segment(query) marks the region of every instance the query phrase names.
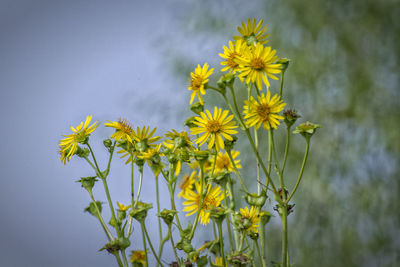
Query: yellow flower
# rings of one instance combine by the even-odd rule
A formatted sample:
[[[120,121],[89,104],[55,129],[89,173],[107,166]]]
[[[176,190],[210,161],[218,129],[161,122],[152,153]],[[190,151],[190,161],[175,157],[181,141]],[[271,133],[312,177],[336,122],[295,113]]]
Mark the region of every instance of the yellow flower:
[[[111,138],[113,138],[116,140],[127,140],[130,142],[132,142],[131,135],[133,131],[133,127],[132,126],[127,120],[123,119],[119,119],[118,121],[108,121],[108,123],[105,123],[105,126],[115,128],[116,132],[111,135]]]
[[[201,95],[205,95],[205,90],[204,85],[209,81],[208,77],[212,74],[214,69],[213,68],[209,69],[208,70],[209,66],[206,62],[202,68],[199,64],[195,70],[195,71],[190,73],[191,77],[190,81],[189,79],[190,84],[188,88],[188,90],[192,90],[193,91],[191,95],[190,103],[191,105],[193,101],[195,96],[197,95],[199,99],[199,101],[203,106],[204,102]]]
[[[232,163],[227,153],[228,152],[221,153],[223,152],[218,152],[216,161],[215,166],[214,173],[217,173],[221,172],[225,170],[230,172],[234,172],[234,168]],[[239,156],[240,152],[238,151],[232,150],[231,153],[236,166],[239,170],[242,166],[238,163],[240,163],[240,160],[234,160]],[[211,171],[213,166],[214,158],[212,158],[212,162],[208,170],[209,171]]]
[[[258,233],[258,228],[260,220],[260,217],[256,207],[252,206],[251,207],[250,211],[247,206],[243,209],[240,209],[240,213],[242,218],[241,220],[246,229],[247,232],[252,231],[255,233]]]
[[[193,171],[191,175],[184,175],[178,186],[181,190],[181,191],[178,195],[179,198],[183,197],[184,195],[188,193],[188,191],[192,190],[194,184],[196,180],[195,179],[196,171]]]
[[[172,128],[172,132],[168,132],[164,135],[169,139],[165,139],[164,143],[164,147],[165,146],[170,149],[173,150],[177,148],[189,148],[187,149],[192,150],[194,149],[193,144],[190,139],[187,132],[185,131],[178,132]]]
[[[248,45],[252,45],[254,42],[258,42],[262,44],[266,44],[268,41],[265,39],[270,35],[265,33],[267,29],[267,25],[263,27],[262,26],[263,22],[262,18],[256,25],[256,20],[253,18],[252,20],[248,19],[246,24],[242,21],[241,24],[242,28],[240,27],[237,28],[239,32],[242,36],[234,36],[233,38],[236,40],[242,40],[246,41]]]
[[[94,122],[93,124],[89,126],[92,118],[92,115],[87,116],[85,122],[81,122],[75,129],[72,125],[70,128],[73,133],[69,135],[62,135],[67,138],[61,139],[59,145],[61,158],[61,162],[65,164],[66,160],[70,160],[73,155],[74,155],[78,148],[78,143],[85,144],[88,140],[88,138],[93,131],[98,127],[98,121]]]
[[[146,264],[147,252],[145,251],[139,250],[135,250],[137,251],[132,251],[131,257],[130,260],[131,263],[140,263],[144,266],[148,266]]]
[[[164,156],[164,154],[160,152],[161,144],[160,144],[156,147],[151,147],[146,150],[148,151],[142,152],[137,156],[137,157],[141,159],[144,159],[152,169],[154,172],[157,178],[163,167],[160,156]]]
[[[276,50],[272,50],[271,47],[264,47],[261,43],[257,43],[256,47],[247,49],[246,50],[243,55],[238,57],[237,61],[240,66],[239,71],[241,72],[238,76],[242,83],[245,77],[246,79],[246,83],[256,83],[259,90],[262,90],[262,81],[268,88],[270,85],[268,77],[275,80],[278,80],[278,78],[272,74],[277,74],[281,72],[281,64],[274,63],[278,60],[278,56],[276,56]]]
[[[242,56],[246,45],[243,40],[239,40],[235,42],[229,41],[229,48],[225,46],[223,46],[224,52],[223,54],[221,53],[218,55],[227,60],[221,62],[220,64],[225,67],[222,68],[221,71],[225,71],[229,70],[231,72],[235,73],[237,72],[239,68],[239,63],[238,65],[237,60],[238,56]]]
[[[136,132],[134,130],[132,133],[132,138],[137,142],[136,145],[136,149],[141,152],[145,152],[149,148],[157,146],[155,145],[157,144],[152,144],[162,138],[158,136],[153,136],[156,130],[156,128],[155,128],[150,132],[149,133],[150,127],[146,127],[144,126],[141,130],[138,126]]]
[[[234,140],[230,135],[238,133],[233,129],[237,128],[235,121],[232,121],[233,115],[228,116],[228,110],[218,109],[216,106],[214,109],[214,117],[208,110],[200,113],[200,117],[195,117],[195,121],[193,123],[199,126],[197,127],[191,128],[191,134],[194,135],[199,134],[203,134],[194,143],[198,144],[203,145],[209,139],[208,148],[211,149],[215,146],[217,151],[224,148],[224,142],[222,137],[228,140]]]
[[[272,128],[277,129],[277,126],[281,123],[278,121],[284,119],[284,117],[276,113],[278,113],[283,110],[283,109],[286,104],[281,100],[279,95],[275,94],[271,99],[271,94],[268,89],[266,97],[263,93],[261,95],[257,96],[258,100],[257,102],[252,96],[249,100],[245,100],[244,113],[245,114],[244,118],[247,119],[246,124],[250,127],[255,125],[257,129],[263,124],[264,129],[270,130],[272,126]]]
[[[182,204],[186,206],[183,210],[190,212],[185,216],[189,216],[194,214],[200,210],[200,223],[204,225],[208,224],[210,220],[210,212],[209,210],[213,207],[218,207],[223,199],[223,195],[222,192],[221,187],[217,186],[214,187],[208,186],[207,192],[204,197],[202,207],[200,207],[201,192],[201,188],[199,183],[195,181],[195,190],[190,190],[182,196],[187,200]]]
[[[131,206],[132,205],[124,206],[126,205],[119,203],[117,200],[117,203],[119,210],[123,211],[127,211]]]

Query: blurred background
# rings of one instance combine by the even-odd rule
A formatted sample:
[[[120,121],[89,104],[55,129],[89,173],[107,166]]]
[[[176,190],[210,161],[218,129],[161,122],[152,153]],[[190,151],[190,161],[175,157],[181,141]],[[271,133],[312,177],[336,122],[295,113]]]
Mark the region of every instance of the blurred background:
[[[98,251],[107,241],[96,219],[83,211],[90,201],[89,197],[75,180],[93,174],[83,161],[75,159],[65,166],[58,161],[57,146],[62,134],[68,134],[70,125],[77,126],[89,113],[102,123],[124,117],[137,126],[149,125],[158,128],[157,134],[162,135],[170,129],[182,130],[184,119],[191,115],[188,106],[190,93],[187,89],[189,73],[199,64],[207,62],[218,71],[222,48],[237,32],[236,27],[247,18],[263,19],[270,33],[269,44],[278,51],[278,56],[292,59],[285,77],[284,98],[289,107],[296,108],[302,116],[301,122],[309,120],[323,126],[312,139],[311,150],[303,181],[292,202],[297,205],[289,218],[289,235],[292,262],[300,266],[397,266],[400,261],[400,87],[400,4],[398,0],[308,1],[282,0],[260,1],[183,1],[178,0],[152,1],[99,1],[0,0],[0,108],[3,115],[1,131],[0,228],[0,266],[114,266],[114,257]],[[115,159],[109,183],[113,201],[127,203],[129,199],[129,172],[121,160]],[[287,171],[289,189],[293,185],[304,151],[304,140],[294,136]],[[280,260],[279,218],[275,215],[267,226],[269,260]],[[113,130],[100,127],[90,139],[101,162],[105,165],[106,155],[102,142]],[[152,201],[154,179],[148,170],[143,196],[143,201]],[[253,158],[245,155],[247,148],[245,139],[240,147],[242,164],[251,166]],[[243,170],[247,182],[254,190],[254,168]],[[206,95],[206,102],[210,105],[222,103],[217,95],[211,92]],[[141,249],[141,238],[133,237],[133,249]],[[97,186],[94,192],[102,202],[103,190]],[[215,70],[211,84],[220,78]],[[167,251],[165,261],[172,260]],[[161,186],[163,195],[167,191]]]

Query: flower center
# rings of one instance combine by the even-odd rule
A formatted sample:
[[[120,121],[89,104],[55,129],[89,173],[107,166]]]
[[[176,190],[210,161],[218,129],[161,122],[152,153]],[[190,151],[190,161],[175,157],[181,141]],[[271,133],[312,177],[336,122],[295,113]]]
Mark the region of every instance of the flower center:
[[[203,79],[201,76],[196,76],[192,79],[191,83],[193,91],[194,90],[199,90],[200,86],[202,85]]]
[[[208,122],[206,126],[207,131],[211,133],[218,133],[221,129],[221,125],[219,121],[212,120]]]
[[[230,165],[230,161],[229,157],[228,157],[224,155],[225,156],[220,157],[216,164],[219,169],[226,169],[228,170]]]
[[[270,112],[270,107],[266,104],[262,104],[258,106],[256,111],[262,121],[266,121],[268,119]]]
[[[236,57],[238,54],[234,52],[235,53],[231,53],[227,60],[226,59],[227,64],[231,69],[235,69],[238,65],[239,64],[234,61],[236,58]]]
[[[263,59],[258,58],[254,58],[253,60],[252,58],[251,64],[253,68],[253,69],[258,70],[262,70],[264,67],[265,66],[263,61],[261,60]]]
[[[128,122],[124,119],[120,119],[118,122],[119,126],[119,130],[124,133],[126,134],[130,134],[132,131],[132,127],[129,122]]]

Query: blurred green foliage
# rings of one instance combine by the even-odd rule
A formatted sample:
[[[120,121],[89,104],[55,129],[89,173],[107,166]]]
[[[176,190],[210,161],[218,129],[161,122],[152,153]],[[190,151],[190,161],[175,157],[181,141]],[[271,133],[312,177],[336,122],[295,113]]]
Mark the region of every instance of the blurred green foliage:
[[[197,64],[208,62],[216,69],[220,69],[218,54],[236,32],[236,26],[248,18],[264,19],[264,23],[269,25],[269,44],[278,51],[278,56],[290,58],[291,62],[285,77],[284,100],[292,107],[298,109],[304,120],[318,123],[323,126],[312,139],[310,156],[303,181],[293,201],[296,205],[293,214],[289,216],[289,236],[292,262],[299,266],[396,266],[400,261],[400,116],[400,2],[395,0],[378,1],[374,0],[332,1],[313,0],[305,1],[290,0],[254,1],[207,1],[182,4],[182,28],[184,39],[177,38],[170,41],[168,48],[168,59],[174,62],[174,70],[185,80]],[[293,138],[288,166],[289,189],[293,187],[305,147],[304,140],[297,136]],[[276,214],[267,230],[269,260],[278,261],[280,256],[280,241],[279,218]],[[215,104],[223,102],[211,92],[205,97],[208,103]],[[244,175],[254,182],[254,169]],[[242,158],[242,162],[252,162],[252,158]],[[278,83],[274,83],[271,90],[278,90]],[[247,147],[245,143],[240,149],[244,152]],[[266,150],[265,139],[260,144]],[[213,84],[220,77],[214,77]]]

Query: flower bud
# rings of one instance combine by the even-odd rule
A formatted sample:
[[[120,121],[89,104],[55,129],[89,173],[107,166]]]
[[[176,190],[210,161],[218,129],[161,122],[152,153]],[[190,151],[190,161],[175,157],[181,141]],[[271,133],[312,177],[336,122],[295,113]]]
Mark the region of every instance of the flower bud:
[[[96,176],[91,176],[93,177],[81,177],[81,179],[75,182],[80,182],[82,187],[84,188],[90,193],[96,181],[99,181],[96,178]]]
[[[110,148],[112,145],[112,141],[109,139],[105,139],[103,142],[103,143],[106,148]]]
[[[284,116],[284,122],[286,123],[287,127],[291,127],[296,121],[297,119],[301,117],[297,112],[296,110],[292,109],[288,109],[283,112]]]
[[[296,130],[292,132],[295,134],[299,133],[308,140],[309,140],[314,133],[315,133],[317,128],[321,128],[321,126],[320,125],[311,123],[307,121],[306,123],[303,123],[296,127]]]
[[[203,149],[203,151],[199,150],[200,151],[194,151],[193,153],[196,160],[200,162],[204,162],[208,159],[209,155],[209,152],[208,151],[204,151]]]
[[[192,122],[195,121],[195,117],[190,117],[185,121],[184,125],[190,128],[197,127],[197,125]]]
[[[230,151],[234,146],[236,142],[238,139],[236,135],[231,135],[232,139],[232,140],[225,139],[224,141],[225,149],[226,151]]]
[[[90,152],[88,148],[82,148],[79,146],[77,146],[77,149],[75,153],[78,157],[85,158],[87,158],[89,156]]]
[[[259,214],[260,218],[260,222],[262,226],[265,226],[269,221],[272,215],[270,212],[266,211],[261,211]]]
[[[122,222],[126,217],[126,211],[124,210],[119,210],[118,209],[117,214],[118,221]]]
[[[217,224],[220,223],[225,219],[227,211],[224,207],[213,207],[210,211],[210,216]]]
[[[199,102],[195,102],[197,103],[192,104],[190,108],[192,112],[197,113],[195,114],[200,115],[200,113],[204,111],[204,105],[203,105]]]
[[[147,211],[153,207],[152,203],[148,204],[143,202],[137,202],[136,208],[135,209],[131,209],[130,214],[130,216],[140,222],[144,222],[144,221],[147,216]]]
[[[164,209],[158,216],[162,218],[167,225],[171,225],[172,221],[173,223],[174,217],[177,213],[177,211]]]
[[[277,64],[281,64],[281,68],[282,72],[285,72],[289,65],[290,60],[286,58],[282,58],[280,59],[275,63]]]
[[[255,193],[247,193],[245,197],[246,202],[250,205],[253,206],[259,207],[259,208],[263,207],[266,201],[267,197],[266,191],[264,190],[262,190],[259,195]]]
[[[102,208],[102,203],[100,201],[96,201],[96,203],[92,202],[89,205],[89,206],[84,209],[84,212],[88,212],[92,215],[96,217],[98,217],[98,210],[101,214]],[[96,208],[97,205],[97,210]]]
[[[233,253],[227,256],[228,262],[228,266],[243,267],[249,265],[247,264],[251,262],[251,260],[248,255],[240,252],[233,252]]]

